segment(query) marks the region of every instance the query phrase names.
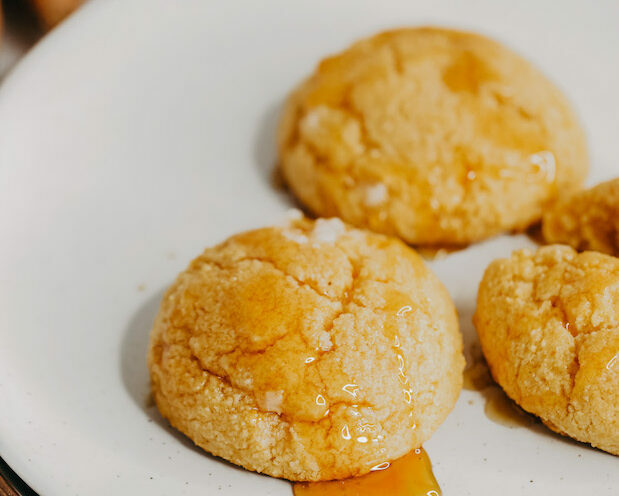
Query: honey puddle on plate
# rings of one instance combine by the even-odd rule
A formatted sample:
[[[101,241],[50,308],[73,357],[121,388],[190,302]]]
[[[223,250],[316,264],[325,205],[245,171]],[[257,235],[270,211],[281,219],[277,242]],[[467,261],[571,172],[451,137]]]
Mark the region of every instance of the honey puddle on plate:
[[[485,361],[482,358],[480,361],[476,361],[466,367],[463,376],[463,390],[482,391],[491,386],[496,386],[491,376]]]
[[[480,348],[477,344],[469,348],[467,359],[467,366],[464,372],[464,376],[463,389],[477,391],[482,393],[485,399],[484,413],[488,419],[498,424],[508,427],[513,428],[530,426],[535,423],[535,419],[523,410],[505,394],[503,390],[494,382]]]
[[[424,450],[420,448],[412,451],[408,454],[392,462],[390,466],[382,470],[377,470],[360,477],[342,480],[321,482],[295,483],[293,487],[294,496],[375,496],[379,495],[400,496],[438,496],[442,494],[439,486],[433,474],[429,458]]]
[[[492,377],[479,343],[474,343],[465,350],[466,367],[463,374],[463,389],[468,390],[481,392],[490,387],[496,385]]]
[[[421,257],[428,261],[441,260],[445,258],[452,253],[466,248],[466,246],[443,246],[439,247],[425,246],[415,246],[414,248]]]
[[[535,418],[524,411],[503,392],[503,390],[497,387],[494,387],[487,391],[486,402],[484,411],[487,418],[496,423],[510,428],[525,427],[535,424]]]

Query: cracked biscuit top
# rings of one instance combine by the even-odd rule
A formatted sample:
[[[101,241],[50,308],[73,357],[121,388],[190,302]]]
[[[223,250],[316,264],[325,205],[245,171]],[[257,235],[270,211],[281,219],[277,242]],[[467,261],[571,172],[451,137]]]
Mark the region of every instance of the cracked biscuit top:
[[[541,218],[543,206],[559,192],[573,191],[583,182],[588,166],[585,139],[579,123],[562,93],[532,65],[500,44],[479,35],[437,28],[392,30],[358,42],[340,54],[321,61],[314,73],[291,94],[282,113],[278,137],[282,176],[303,204],[320,216],[336,215],[355,225],[398,236],[411,244],[438,245],[463,245],[503,231],[522,229]]]
[[[510,258],[495,261],[488,268],[480,285],[474,322],[492,375],[510,397],[524,409],[540,417],[551,429],[619,456],[619,259],[594,252],[577,253],[567,246],[553,245],[541,248],[535,253],[525,250],[517,252]]]
[[[284,227],[271,227],[239,234],[198,256],[165,294],[152,331],[148,358],[155,400],[163,416],[205,450],[249,469],[293,480],[323,480],[360,475],[417,447],[431,435],[455,404],[462,384],[463,359],[455,309],[444,287],[414,251],[395,239],[350,228],[337,219],[311,221],[301,218]]]

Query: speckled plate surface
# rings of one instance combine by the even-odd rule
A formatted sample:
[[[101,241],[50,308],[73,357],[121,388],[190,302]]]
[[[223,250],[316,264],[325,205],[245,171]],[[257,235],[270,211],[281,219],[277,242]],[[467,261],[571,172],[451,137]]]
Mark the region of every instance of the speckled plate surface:
[[[270,223],[292,204],[286,194],[273,189],[269,175],[275,159],[273,137],[278,109],[287,92],[326,54],[341,49],[355,39],[387,27],[432,23],[475,29],[502,40],[541,66],[573,99],[589,132],[592,162],[591,183],[619,173],[619,125],[618,4],[612,1],[591,3],[526,0],[518,2],[412,2],[408,1],[212,2],[201,0],[95,0],[37,46],[0,88],[0,456],[37,491],[44,495],[173,494],[290,494],[289,483],[250,473],[208,456],[166,425],[148,399],[148,378],[144,358],[149,328],[164,288],[200,249],[237,231]],[[540,425],[512,428],[493,422],[483,413],[486,393],[464,390],[454,412],[426,446],[445,495],[593,494],[614,496],[619,486],[618,458],[554,435]],[[477,284],[488,261],[533,243],[525,236],[504,236],[463,250],[431,264],[450,290],[459,310],[467,347],[475,341],[471,320]]]

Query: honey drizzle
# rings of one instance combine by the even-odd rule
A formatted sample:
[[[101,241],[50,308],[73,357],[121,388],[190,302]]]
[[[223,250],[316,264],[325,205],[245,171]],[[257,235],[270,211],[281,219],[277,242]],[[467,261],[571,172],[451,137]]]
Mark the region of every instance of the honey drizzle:
[[[402,344],[399,331],[400,322],[406,319],[415,312],[413,304],[409,296],[396,290],[385,293],[386,302],[382,310],[386,313],[384,328],[385,333],[388,338],[395,353],[398,364],[398,373],[397,377],[402,389],[403,398],[409,409],[409,417],[412,429],[416,428],[413,416],[413,390],[408,376],[406,358],[401,348]]]
[[[389,464],[381,464],[380,468],[361,477],[333,481],[294,483],[292,493],[296,496],[374,496],[378,495],[401,496],[440,496],[442,492],[433,474],[430,459],[423,448],[418,448]]]

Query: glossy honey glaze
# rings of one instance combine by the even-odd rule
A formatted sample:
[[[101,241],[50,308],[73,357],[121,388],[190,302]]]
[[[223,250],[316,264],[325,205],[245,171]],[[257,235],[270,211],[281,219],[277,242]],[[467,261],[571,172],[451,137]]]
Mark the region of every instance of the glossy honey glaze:
[[[527,427],[535,424],[535,418],[523,410],[514,402],[499,388],[495,387],[487,391],[486,402],[484,409],[485,414],[487,418],[496,423],[510,428]]]
[[[438,496],[442,494],[439,486],[433,474],[429,458],[423,449],[419,448],[394,461],[387,467],[381,470],[375,470],[364,476],[343,480],[321,482],[295,483],[293,487],[294,496],[376,496],[380,495],[397,496]]]

